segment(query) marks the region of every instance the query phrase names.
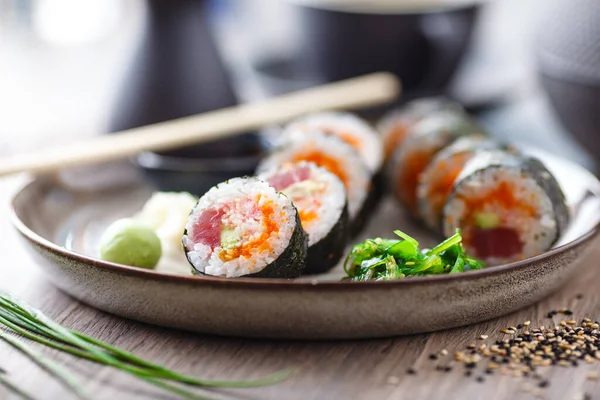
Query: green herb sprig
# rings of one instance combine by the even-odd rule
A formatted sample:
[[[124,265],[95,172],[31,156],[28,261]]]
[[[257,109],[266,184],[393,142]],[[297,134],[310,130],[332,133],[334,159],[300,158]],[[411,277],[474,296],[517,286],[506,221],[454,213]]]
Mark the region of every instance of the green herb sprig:
[[[181,374],[137,357],[133,354],[76,331],[68,329],[57,323],[39,311],[9,295],[0,293],[0,325],[36,342],[63,352],[104,365],[113,367],[163,389],[189,399],[206,399],[184,388],[186,386],[192,386],[206,388],[247,388],[271,385],[282,381],[289,377],[293,371],[289,368],[262,379],[241,381],[228,381],[204,380]],[[81,398],[81,390],[70,377],[62,373],[56,374]],[[39,361],[40,356],[30,351],[29,356]],[[20,348],[16,346],[22,352],[24,347],[20,344]],[[57,368],[49,368],[55,372]]]
[[[483,268],[484,264],[480,261],[467,255],[462,244],[462,237],[459,229],[453,235],[431,249],[420,249],[418,241],[403,232],[397,230],[393,232],[401,239],[386,239],[382,238],[368,239],[354,246],[344,262],[344,269],[348,279],[357,281],[376,280],[391,280],[404,278],[408,276],[418,276],[444,274],[451,274]]]
[[[86,400],[90,399],[90,398],[76,378],[61,366],[50,359],[43,356],[35,351],[23,341],[9,334],[2,330],[0,330],[0,339],[4,341],[29,358],[35,363],[60,381],[76,395],[79,399]]]

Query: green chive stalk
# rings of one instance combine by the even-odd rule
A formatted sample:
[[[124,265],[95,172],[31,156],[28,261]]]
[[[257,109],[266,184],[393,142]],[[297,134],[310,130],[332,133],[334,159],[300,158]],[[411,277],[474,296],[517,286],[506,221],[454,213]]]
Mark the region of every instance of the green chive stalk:
[[[0,339],[11,345],[13,347],[26,356],[60,381],[76,395],[79,399],[86,400],[90,399],[90,398],[76,378],[58,364],[51,360],[36,352],[21,340],[11,336],[2,330],[0,330]]]
[[[25,400],[37,400],[9,380],[5,377],[6,371],[0,368],[0,386],[4,387],[9,391]]]
[[[292,369],[284,370],[262,379],[243,381],[227,381],[203,380],[190,376],[183,375],[161,366],[142,359],[130,353],[79,332],[67,329],[49,318],[39,311],[22,302],[7,295],[0,293],[0,324],[17,333],[38,343],[72,355],[87,360],[116,368],[163,389],[189,399],[206,399],[177,385],[182,384],[206,388],[246,388],[270,385],[283,381],[291,375]],[[173,381],[175,385],[164,381]]]

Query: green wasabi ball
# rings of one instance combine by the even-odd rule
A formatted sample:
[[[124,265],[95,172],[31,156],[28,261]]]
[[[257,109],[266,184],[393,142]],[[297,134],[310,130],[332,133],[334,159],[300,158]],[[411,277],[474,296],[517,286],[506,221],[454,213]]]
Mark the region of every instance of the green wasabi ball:
[[[126,218],[116,221],[107,228],[100,240],[99,250],[101,259],[107,261],[132,266],[151,269],[155,268],[162,254],[162,248],[160,240],[154,231],[150,228],[142,224],[131,219]]]

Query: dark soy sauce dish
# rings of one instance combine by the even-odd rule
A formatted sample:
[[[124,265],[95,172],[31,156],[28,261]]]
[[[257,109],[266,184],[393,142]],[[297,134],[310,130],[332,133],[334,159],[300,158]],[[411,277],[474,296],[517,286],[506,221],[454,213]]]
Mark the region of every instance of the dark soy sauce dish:
[[[248,134],[236,138],[224,139],[206,144],[168,152],[142,152],[132,160],[140,168],[147,182],[157,190],[164,191],[187,191],[196,195],[201,195],[217,184],[231,178],[253,174],[258,164],[266,152],[267,145],[258,135]]]

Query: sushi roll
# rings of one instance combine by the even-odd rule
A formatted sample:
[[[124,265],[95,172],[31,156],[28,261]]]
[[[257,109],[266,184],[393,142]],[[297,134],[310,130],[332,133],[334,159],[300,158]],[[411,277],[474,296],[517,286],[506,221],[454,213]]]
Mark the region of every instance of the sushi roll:
[[[359,117],[353,114],[345,112],[321,112],[306,115],[293,121],[284,128],[281,135],[282,141],[300,134],[304,132],[318,130],[324,133],[336,136],[355,148],[360,155],[372,174],[379,172],[383,163],[383,145],[379,134],[365,121]]]
[[[297,210],[290,199],[277,191],[266,182],[253,177],[231,179],[212,188],[201,197],[189,215],[182,239],[182,243],[189,262],[197,274],[231,278],[243,277],[296,278],[302,274],[306,266],[308,237],[301,224]]]
[[[439,151],[448,146],[462,136],[477,134],[482,134],[482,129],[468,117],[449,112],[439,112],[432,116],[423,119],[411,128],[409,135],[398,149],[392,161],[391,180],[391,186],[395,195],[403,205],[407,206],[414,214],[418,216],[417,189],[420,176]]]
[[[338,177],[324,168],[319,167],[312,163],[301,161],[300,162],[284,164],[260,175],[259,178],[266,181],[277,190],[289,197],[297,208],[303,228],[308,233],[308,250],[306,274],[323,273],[335,266],[343,256],[348,237],[348,215],[346,191],[344,185]]]
[[[262,160],[257,169],[257,174],[261,174],[286,163],[304,161],[311,162],[326,169],[336,175],[346,187],[351,233],[361,229],[365,222],[365,216],[368,212],[365,207],[371,188],[371,173],[356,150],[338,137],[325,134],[319,131],[308,131],[301,134],[294,135],[284,146],[280,147]]]
[[[397,148],[401,146],[408,133],[413,126],[425,117],[430,116],[440,111],[447,111],[454,112],[460,115],[464,115],[465,111],[461,105],[444,97],[429,97],[411,101],[399,108],[391,111],[387,113],[382,117],[377,125],[377,130],[381,135],[383,141],[384,153],[384,160],[386,161],[390,159]]]
[[[492,265],[520,260],[537,255],[551,248],[566,228],[569,221],[569,214],[564,195],[557,181],[541,162],[535,158],[513,154],[498,150],[482,151],[468,161],[456,182],[443,211],[444,223],[443,227],[445,235],[452,235],[458,227],[463,233],[463,242],[468,252]]]
[[[438,153],[420,176],[417,189],[417,198],[419,209],[419,215],[429,228],[441,233],[442,228],[442,212],[447,199],[454,186],[454,182],[461,172],[466,163],[476,154],[481,151],[495,149],[516,152],[515,149],[481,135],[477,134],[461,137],[452,144]]]

